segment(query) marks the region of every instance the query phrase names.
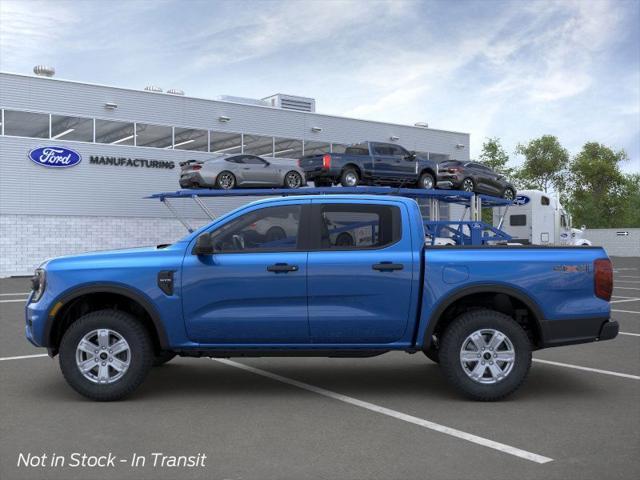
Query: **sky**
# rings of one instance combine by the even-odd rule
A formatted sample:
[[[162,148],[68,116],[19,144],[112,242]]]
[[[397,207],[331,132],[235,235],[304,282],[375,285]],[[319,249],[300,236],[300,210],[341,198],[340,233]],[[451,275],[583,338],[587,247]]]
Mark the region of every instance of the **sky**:
[[[277,92],[316,98],[317,112],[401,124],[428,123],[430,127],[471,133],[471,157],[478,157],[486,137],[499,137],[516,165],[523,160],[514,154],[516,145],[545,134],[555,134],[572,155],[578,153],[585,142],[594,140],[630,155],[622,170],[640,173],[640,0],[384,1],[298,0],[294,1],[98,0],[62,1],[0,0],[0,71],[29,74],[36,63],[55,66],[58,78],[138,89],[150,84],[183,90],[190,96],[209,98],[225,95],[262,98]]]

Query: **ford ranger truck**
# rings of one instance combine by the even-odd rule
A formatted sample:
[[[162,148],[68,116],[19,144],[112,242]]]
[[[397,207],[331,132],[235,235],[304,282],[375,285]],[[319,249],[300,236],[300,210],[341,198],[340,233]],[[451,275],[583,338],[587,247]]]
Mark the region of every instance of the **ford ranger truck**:
[[[348,146],[343,154],[329,153],[306,156],[299,160],[299,166],[304,170],[307,181],[313,181],[316,187],[326,187],[336,184],[348,187],[352,187],[360,185],[378,185],[409,186],[427,189],[436,189],[438,170],[438,163],[406,150],[402,146],[394,144],[374,142],[364,142],[359,144]],[[452,182],[445,182],[449,187]]]
[[[610,320],[610,300],[613,282],[611,263],[602,247],[490,246],[426,246],[422,218],[416,201],[404,197],[343,194],[276,198],[254,202],[225,215],[169,246],[81,254],[49,260],[36,270],[26,309],[26,338],[36,346],[46,348],[52,357],[57,355],[63,376],[78,393],[97,401],[117,400],[135,391],[153,366],[163,364],[177,355],[186,357],[287,356],[367,357],[398,350],[410,353],[421,352],[439,364],[450,383],[465,396],[484,401],[502,399],[521,386],[531,366],[532,350],[615,338],[619,323]],[[269,224],[279,226],[286,221],[285,235],[267,235]]]

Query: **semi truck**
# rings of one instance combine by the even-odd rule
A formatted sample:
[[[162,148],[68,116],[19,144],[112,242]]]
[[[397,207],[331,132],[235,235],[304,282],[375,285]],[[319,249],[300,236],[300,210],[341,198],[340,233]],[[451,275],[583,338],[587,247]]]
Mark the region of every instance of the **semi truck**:
[[[512,242],[529,245],[590,246],[591,242],[584,237],[585,225],[579,229],[572,227],[572,218],[560,203],[557,197],[538,190],[520,190],[512,205],[505,207],[498,207],[493,209],[493,224],[512,237]]]

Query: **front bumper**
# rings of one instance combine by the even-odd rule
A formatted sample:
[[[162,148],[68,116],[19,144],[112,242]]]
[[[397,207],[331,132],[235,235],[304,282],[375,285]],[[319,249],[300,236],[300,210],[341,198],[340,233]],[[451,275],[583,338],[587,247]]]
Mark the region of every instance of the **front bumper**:
[[[587,319],[551,320],[541,322],[542,347],[550,347],[586,343],[597,341],[609,340],[615,338],[619,332],[619,323],[606,318],[589,318]]]

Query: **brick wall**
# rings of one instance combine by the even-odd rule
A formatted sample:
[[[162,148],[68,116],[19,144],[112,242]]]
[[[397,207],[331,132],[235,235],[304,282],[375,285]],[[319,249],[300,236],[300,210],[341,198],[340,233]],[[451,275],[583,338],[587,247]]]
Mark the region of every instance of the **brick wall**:
[[[172,242],[186,235],[187,231],[176,219],[167,218],[116,217],[64,216],[17,215],[0,215],[0,277],[19,275],[30,275],[41,262],[49,258],[92,251],[153,245]],[[197,227],[205,223],[204,219],[188,219],[191,226]]]

